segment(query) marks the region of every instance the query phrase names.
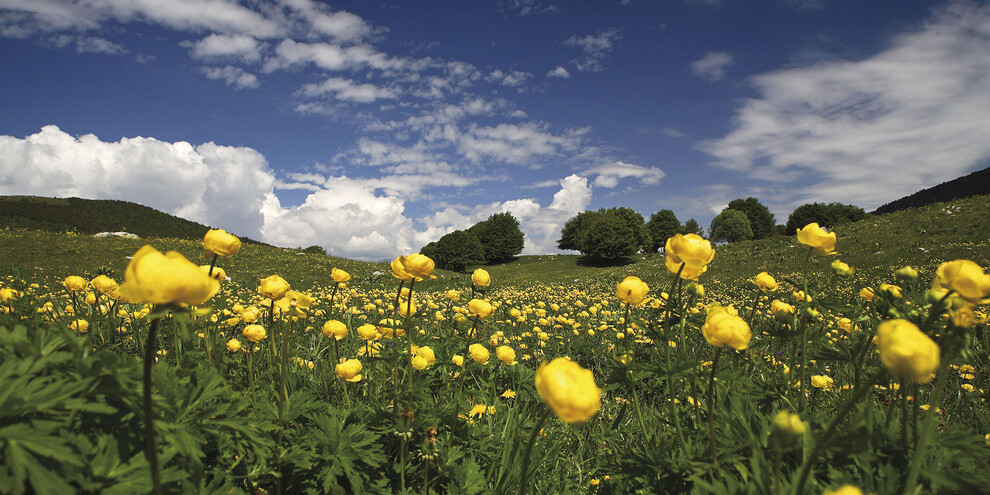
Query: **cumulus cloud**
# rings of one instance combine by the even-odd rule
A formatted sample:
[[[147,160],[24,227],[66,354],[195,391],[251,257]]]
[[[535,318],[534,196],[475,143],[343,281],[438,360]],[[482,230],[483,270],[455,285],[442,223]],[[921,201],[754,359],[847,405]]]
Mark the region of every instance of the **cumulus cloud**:
[[[327,79],[320,83],[305,84],[296,94],[308,97],[317,97],[327,95],[331,95],[340,100],[361,103],[370,103],[380,99],[394,99],[399,95],[394,89],[378,87],[372,84],[358,83],[347,79],[333,77]]]
[[[128,53],[128,50],[122,45],[100,37],[81,37],[76,40],[76,53],[104,53],[114,55],[122,55]]]
[[[500,124],[494,127],[473,126],[462,137],[459,143],[459,152],[472,161],[478,161],[484,158],[491,158],[505,163],[534,165],[533,160],[555,155],[565,151],[573,151],[579,146],[580,136],[575,134],[555,135],[549,132],[541,125],[534,123],[518,124]]]
[[[691,70],[694,75],[703,79],[711,81],[717,81],[724,78],[727,67],[733,63],[733,57],[728,52],[710,52],[700,59],[691,64]]]
[[[567,69],[562,66],[557,66],[553,69],[547,72],[547,77],[565,78],[569,78],[570,74]]]
[[[792,188],[789,195],[776,200],[789,207],[808,201],[842,201],[871,209],[910,192],[962,175],[990,158],[990,142],[985,138],[990,127],[990,7],[956,2],[937,12],[931,20],[918,29],[896,37],[884,51],[858,61],[833,61],[759,75],[752,80],[760,96],[747,100],[737,112],[734,129],[725,137],[701,142],[699,148],[715,157],[718,166],[740,171],[757,180],[812,183]]]
[[[616,161],[610,163],[602,164],[585,170],[584,174],[589,176],[596,175],[594,185],[607,188],[612,188],[616,187],[621,179],[629,177],[638,179],[641,184],[648,185],[657,185],[665,175],[665,172],[656,167],[645,167],[638,165],[625,163],[621,161]]]
[[[297,42],[291,39],[284,39],[277,45],[275,56],[265,61],[264,71],[268,72],[308,64],[312,64],[321,69],[332,71],[359,69],[367,67],[381,70],[401,68],[405,62],[400,59],[391,58],[369,46],[363,45],[344,46],[337,44],[320,42],[316,43]]]
[[[517,71],[505,72],[499,69],[496,69],[489,74],[486,78],[487,81],[510,87],[518,87],[523,85],[527,79],[531,78],[533,74],[521,71]]]
[[[232,35],[212,34],[193,43],[186,42],[181,45],[189,47],[192,57],[198,59],[208,59],[216,57],[226,57],[243,60],[247,62],[259,60],[261,56],[260,50],[262,45],[255,38],[245,35]]]
[[[590,35],[582,36],[573,35],[563,42],[568,46],[577,47],[581,48],[586,56],[573,61],[578,71],[599,72],[604,70],[602,60],[611,53],[615,41],[621,37],[620,31],[612,29],[600,32],[596,35]]]
[[[253,74],[249,73],[238,67],[228,66],[222,67],[205,67],[201,70],[207,78],[213,80],[221,80],[225,81],[226,85],[238,89],[254,89],[260,87],[260,83],[257,77]]]

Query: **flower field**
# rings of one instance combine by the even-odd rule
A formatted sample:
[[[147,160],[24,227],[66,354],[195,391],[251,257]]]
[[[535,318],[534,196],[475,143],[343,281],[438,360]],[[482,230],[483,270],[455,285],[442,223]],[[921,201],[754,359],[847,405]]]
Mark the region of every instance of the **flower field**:
[[[980,493],[990,484],[990,426],[987,305],[990,289],[986,227],[970,223],[986,218],[986,197],[859,222],[832,233],[810,224],[793,237],[715,247],[695,235],[671,237],[664,251],[618,267],[567,265],[574,257],[532,256],[465,275],[435,271],[431,259],[411,253],[388,263],[364,263],[250,246],[221,231],[210,231],[201,243],[87,238],[17,230],[2,231],[14,262],[0,280],[0,493],[843,493]]]

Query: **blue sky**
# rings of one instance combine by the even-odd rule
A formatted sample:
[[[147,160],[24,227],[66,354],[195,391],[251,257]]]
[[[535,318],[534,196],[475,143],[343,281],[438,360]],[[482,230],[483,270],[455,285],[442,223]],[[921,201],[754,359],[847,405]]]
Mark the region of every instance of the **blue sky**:
[[[798,204],[814,201],[853,203],[869,210],[917,190],[985,167],[990,157],[990,6],[985,2],[790,0],[630,0],[554,2],[535,0],[401,2],[284,0],[0,0],[0,193],[125,199],[287,248],[322,244],[334,255],[379,260],[414,251],[452,230],[466,228],[496,212],[512,211],[527,236],[526,254],[554,252],[562,223],[583,210],[626,205],[648,217],[664,207],[704,225],[732,199],[755,196],[770,207],[781,224]]]

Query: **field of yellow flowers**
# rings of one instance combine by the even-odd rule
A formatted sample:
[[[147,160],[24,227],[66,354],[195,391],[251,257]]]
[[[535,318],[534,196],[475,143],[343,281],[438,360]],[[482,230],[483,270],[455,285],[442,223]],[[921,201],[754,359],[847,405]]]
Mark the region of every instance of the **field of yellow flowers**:
[[[929,270],[904,265],[864,280],[858,267],[835,253],[845,240],[811,223],[789,241],[800,254],[800,270],[766,270],[732,286],[718,283],[718,248],[694,234],[672,236],[652,272],[577,283],[499,284],[496,270],[479,269],[461,285],[436,281],[432,260],[417,253],[399,257],[364,285],[344,266],[317,275],[324,283],[302,285],[276,271],[235,284],[245,252],[236,236],[212,229],[197,248],[212,262],[200,266],[181,253],[140,246],[126,263],[99,274],[59,273],[57,285],[8,275],[0,285],[0,493],[788,493],[980,493],[990,486],[990,427],[987,308],[990,275],[971,259],[945,259]]]

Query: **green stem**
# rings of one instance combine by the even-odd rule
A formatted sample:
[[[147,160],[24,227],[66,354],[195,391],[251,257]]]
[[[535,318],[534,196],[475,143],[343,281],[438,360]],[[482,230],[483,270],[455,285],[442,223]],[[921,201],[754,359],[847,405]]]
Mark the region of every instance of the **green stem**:
[[[633,379],[631,371],[627,370],[627,375],[630,382],[630,386],[632,390],[635,409],[644,439],[650,442],[651,436],[647,431],[641,410],[640,402],[635,383]]]
[[[913,493],[918,480],[919,468],[928,456],[926,451],[934,429],[934,423],[938,416],[937,412],[945,386],[948,373],[948,358],[943,356],[937,372],[936,385],[929,409],[916,439],[916,447],[909,467],[909,471],[903,493]]]
[[[520,485],[518,494],[523,495],[527,493],[529,486],[529,474],[532,449],[536,439],[551,414],[551,410],[547,408],[537,425],[532,432],[524,453],[520,477]]]
[[[713,407],[715,387],[715,378],[717,365],[720,357],[724,349],[724,346],[719,347],[713,360],[709,382],[707,402],[709,430],[710,430],[710,443],[711,453],[714,467],[717,471],[719,465],[717,453],[717,449],[715,436]]]
[[[154,428],[154,414],[152,402],[152,369],[154,361],[156,335],[160,319],[154,317],[151,322],[146,344],[143,374],[143,393],[145,424],[144,432],[146,448],[145,453],[149,463],[151,471],[153,488],[152,493],[156,495],[162,495],[161,477]]]

